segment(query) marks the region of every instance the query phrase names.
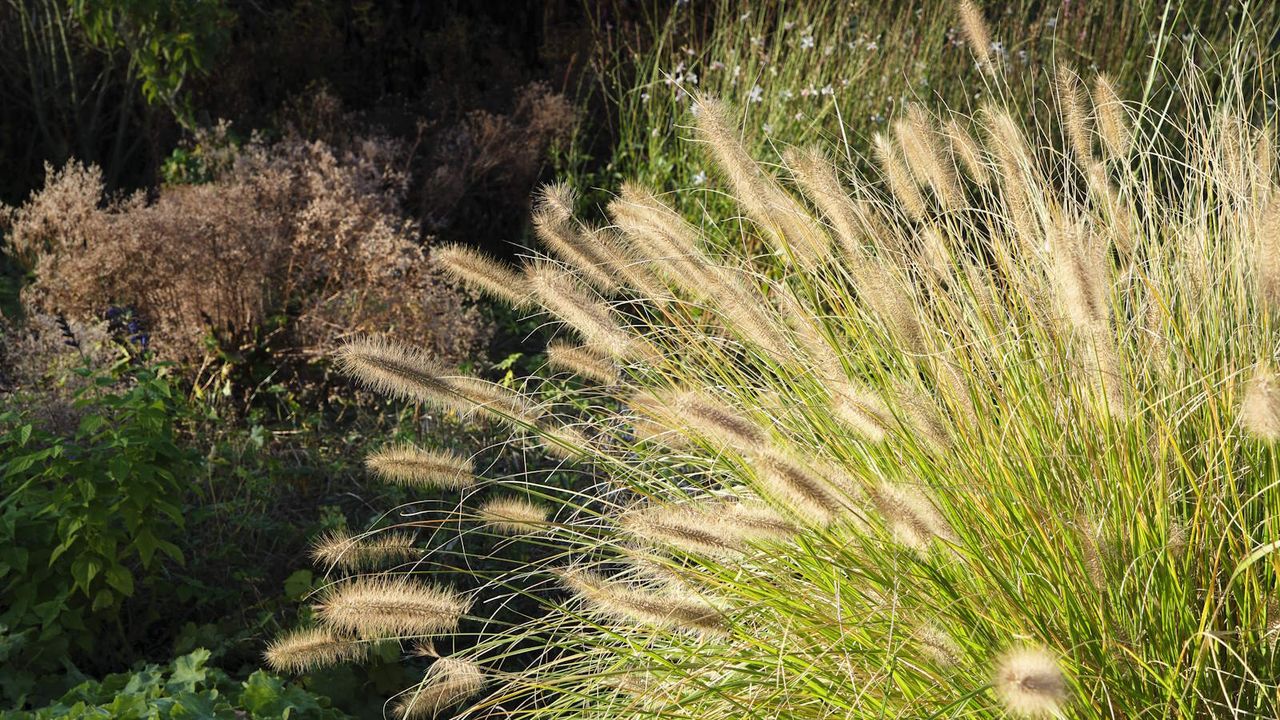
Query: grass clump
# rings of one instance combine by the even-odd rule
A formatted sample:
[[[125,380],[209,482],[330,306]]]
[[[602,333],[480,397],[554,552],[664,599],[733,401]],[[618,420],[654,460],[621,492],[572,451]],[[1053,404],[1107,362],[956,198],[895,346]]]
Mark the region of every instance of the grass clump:
[[[1268,283],[1268,211],[1275,193],[1272,126],[1260,99],[1238,90],[1229,103],[1214,102],[1194,71],[1181,73],[1184,114],[1126,101],[1103,79],[1090,95],[1063,70],[1064,104],[1026,124],[995,96],[981,111],[938,116],[913,108],[880,141],[882,169],[870,177],[823,150],[787,153],[781,175],[763,167],[742,143],[731,104],[700,96],[696,126],[741,214],[734,228],[765,254],[729,253],[716,218],[695,226],[663,197],[634,184],[609,206],[635,281],[599,282],[589,227],[559,215],[561,254],[529,265],[536,301],[619,373],[605,386],[531,381],[504,405],[543,409],[511,426],[532,441],[549,443],[595,485],[560,501],[536,538],[549,554],[486,582],[475,597],[515,592],[541,597],[547,611],[512,629],[477,631],[451,659],[503,677],[471,710],[534,718],[1273,717],[1277,712],[1277,522],[1280,512],[1273,373],[1278,339]],[[426,371],[412,381],[430,403],[439,388],[483,406],[498,391]],[[350,363],[353,375],[407,398],[419,395],[383,381],[384,366]],[[367,584],[369,606],[396,605],[399,585]],[[492,483],[546,498],[553,493],[512,476]],[[402,623],[369,630],[406,639],[421,629]],[[564,190],[552,188],[539,212],[558,213]],[[423,685],[433,688],[452,665],[431,666]],[[415,351],[376,345],[391,357],[416,357]],[[557,580],[569,597],[544,589]]]

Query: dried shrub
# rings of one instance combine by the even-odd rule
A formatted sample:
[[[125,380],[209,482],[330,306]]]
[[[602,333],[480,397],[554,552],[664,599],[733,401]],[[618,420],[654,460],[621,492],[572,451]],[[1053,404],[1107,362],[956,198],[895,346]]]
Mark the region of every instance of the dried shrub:
[[[534,82],[519,89],[512,111],[506,115],[480,110],[472,111],[457,123],[440,128],[421,127],[423,133],[435,132],[430,143],[433,149],[427,156],[429,169],[420,185],[423,224],[429,229],[442,229],[457,217],[459,205],[467,195],[491,193],[498,195],[505,205],[524,207],[531,189],[536,182],[548,149],[553,145],[565,141],[576,126],[577,118],[573,105],[565,95],[552,91],[546,83]]]
[[[208,166],[210,183],[164,187],[152,202],[141,194],[104,200],[101,172],[74,162],[57,171],[48,168],[46,186],[20,208],[8,210],[10,249],[37,277],[23,292],[23,304],[33,313],[60,312],[77,319],[98,318],[109,305],[131,307],[150,330],[152,345],[162,358],[195,361],[209,353],[209,336],[226,352],[270,347],[278,356],[306,356],[328,351],[339,338],[374,328],[393,327],[395,334],[419,339],[447,360],[459,360],[487,338],[488,329],[462,293],[441,275],[418,242],[418,227],[400,211],[408,179],[397,163],[408,154],[402,143],[375,136],[358,138],[343,149],[291,137],[271,145],[255,138],[237,150],[219,153]]]

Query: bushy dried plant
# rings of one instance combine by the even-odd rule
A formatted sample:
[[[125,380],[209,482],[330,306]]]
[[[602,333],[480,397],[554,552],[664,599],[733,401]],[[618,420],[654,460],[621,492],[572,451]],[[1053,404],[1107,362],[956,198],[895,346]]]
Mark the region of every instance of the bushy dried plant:
[[[151,344],[163,358],[196,361],[209,352],[208,337],[233,352],[259,345],[273,349],[278,357],[319,355],[332,351],[345,336],[375,328],[419,341],[448,362],[463,359],[487,338],[488,326],[420,246],[416,225],[406,219],[400,206],[406,192],[405,146],[384,137],[357,138],[346,151],[293,138],[270,144],[258,140],[207,158],[212,180],[204,184],[165,186],[153,201],[141,195],[105,199],[99,171],[74,163],[49,172],[45,187],[20,208],[9,208],[9,246],[37,278],[24,292],[23,302],[32,312],[61,312],[78,319],[99,318],[110,305],[130,307],[149,328]]]

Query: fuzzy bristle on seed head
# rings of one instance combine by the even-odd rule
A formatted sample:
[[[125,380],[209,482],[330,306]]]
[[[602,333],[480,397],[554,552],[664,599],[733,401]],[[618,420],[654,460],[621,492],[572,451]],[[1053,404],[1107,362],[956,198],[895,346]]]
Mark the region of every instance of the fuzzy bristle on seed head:
[[[340,636],[325,628],[310,628],[296,630],[275,639],[268,646],[265,652],[266,663],[275,671],[298,674],[342,663],[360,659],[366,652],[365,643]]]
[[[1280,374],[1272,367],[1266,364],[1259,364],[1254,370],[1253,375],[1245,389],[1241,410],[1241,420],[1244,428],[1257,437],[1270,442],[1280,441]]]
[[[762,490],[777,502],[793,511],[796,515],[816,525],[824,526],[832,522],[845,507],[845,503],[825,480],[793,459],[781,453],[771,452],[756,459],[757,471],[763,485]]]
[[[523,498],[512,496],[489,498],[477,511],[477,518],[487,527],[499,533],[510,535],[524,535],[545,532],[548,528],[548,509],[542,505]]]
[[[374,568],[412,559],[424,553],[415,545],[415,539],[412,534],[401,531],[383,531],[371,533],[362,537],[354,537],[344,530],[333,530],[320,537],[312,546],[311,557],[321,567],[347,569]]]
[[[888,430],[893,426],[894,419],[891,411],[885,402],[871,390],[857,387],[850,383],[836,380],[832,384],[830,390],[832,397],[832,410],[835,417],[857,432],[870,442],[881,442],[886,438]]]
[[[625,530],[650,543],[669,546],[688,553],[715,556],[737,553],[741,549],[739,539],[720,530],[718,517],[696,507],[655,505],[627,511],[619,519],[619,524]]]
[[[883,134],[877,133],[873,138],[873,150],[880,170],[892,193],[909,217],[918,220],[923,218],[927,211],[927,205],[914,178],[891,139]]]
[[[574,200],[572,191],[563,182],[543,187],[539,195],[539,203],[532,218],[535,231],[539,239],[557,256],[563,260],[591,284],[603,292],[614,293],[621,289],[605,258],[599,252],[599,246],[591,232],[575,219],[572,211]]]
[[[591,609],[604,615],[622,620],[669,629],[692,631],[701,634],[719,635],[724,632],[724,617],[718,610],[693,596],[672,592],[660,592],[639,588],[623,582],[610,580],[595,572],[572,568],[557,573],[566,586],[585,601]]]
[[[1115,83],[1110,77],[1100,74],[1094,79],[1093,96],[1097,128],[1104,147],[1111,158],[1120,159],[1127,157],[1131,146],[1131,134],[1132,130],[1128,113],[1115,88]]]
[[[926,552],[935,538],[954,541],[956,537],[950,526],[930,500],[920,491],[905,485],[883,483],[871,495],[873,503],[896,538],[905,545],[919,552]]]
[[[590,346],[616,358],[630,358],[646,355],[641,342],[627,333],[616,314],[606,303],[595,297],[572,275],[548,263],[534,263],[527,268],[526,274],[534,291],[542,305],[549,311],[580,333]]]
[[[409,444],[399,444],[380,449],[366,457],[366,467],[383,480],[408,487],[429,488],[463,489],[475,485],[472,463],[469,459],[449,451],[428,451]]]
[[[580,346],[556,339],[547,345],[547,363],[554,368],[570,372],[579,376],[607,384],[617,384],[621,376],[618,367],[612,359],[601,354],[588,347]]]
[[[448,709],[472,697],[482,690],[486,681],[484,671],[473,662],[456,658],[442,657],[435,660],[429,668],[420,684],[404,693],[394,704],[395,715],[402,720],[414,720],[435,718]]]
[[[322,623],[338,632],[352,633],[362,638],[376,638],[435,635],[455,629],[460,617],[469,607],[470,603],[460,595],[450,590],[407,580],[371,577],[347,580],[329,588],[314,607]]]
[[[517,308],[529,306],[531,293],[524,278],[519,274],[474,248],[454,243],[432,248],[431,255],[451,277],[464,284],[482,291]]]
[[[742,144],[737,132],[738,124],[732,119],[728,106],[717,99],[702,97],[697,100],[697,129],[700,137],[711,149],[720,167],[749,217],[761,227],[776,249],[792,256],[808,267],[819,265],[827,254],[828,238],[823,230],[799,204],[779,186],[775,180],[764,173]]]
[[[1069,66],[1062,64],[1057,67],[1056,82],[1060,112],[1069,147],[1079,163],[1086,164],[1093,161],[1090,122],[1086,96],[1079,77]]]
[[[1068,698],[1068,688],[1066,679],[1055,656],[1045,649],[1028,647],[1016,649],[1007,653],[998,661],[993,674],[993,684],[997,697],[1008,712],[1015,717],[1033,719],[1061,717]]]
[[[941,204],[948,209],[958,207],[964,200],[954,172],[954,166],[944,157],[932,117],[919,104],[910,104],[906,116],[895,122],[895,130],[908,168],[918,181],[930,187]]]
[[[412,401],[421,401],[449,406],[459,405],[460,401],[443,379],[449,371],[422,350],[380,338],[361,338],[347,342],[338,352],[336,358],[341,369],[375,391],[389,396]]]
[[[1253,255],[1255,262],[1259,304],[1267,318],[1277,326],[1280,326],[1280,192],[1272,191],[1270,200],[1266,204],[1259,220]]]
[[[949,141],[951,149],[965,171],[979,185],[985,187],[991,182],[991,173],[988,167],[982,148],[966,128],[953,118],[946,123],[944,132]]]
[[[989,30],[981,9],[973,0],[960,0],[957,8],[965,38],[971,51],[984,70],[992,69],[990,50],[991,42]]]

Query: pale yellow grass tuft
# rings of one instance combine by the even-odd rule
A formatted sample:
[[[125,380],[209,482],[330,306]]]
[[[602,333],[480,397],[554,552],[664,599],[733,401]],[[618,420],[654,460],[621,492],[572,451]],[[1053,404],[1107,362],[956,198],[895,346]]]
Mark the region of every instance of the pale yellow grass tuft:
[[[415,720],[421,718],[435,718],[444,711],[468,699],[482,690],[486,681],[484,671],[474,662],[455,658],[443,657],[434,661],[417,687],[405,693],[395,702],[394,709],[396,716],[405,720]]]
[[[606,384],[617,384],[621,377],[619,369],[611,358],[601,355],[591,348],[577,345],[556,339],[547,345],[547,362],[551,367]]]
[[[415,538],[411,533],[400,531],[380,531],[361,537],[354,537],[344,530],[333,530],[320,537],[312,546],[311,556],[318,565],[327,568],[339,568],[351,570],[365,568],[372,568],[404,561],[423,555],[424,551],[415,546]]]
[[[265,650],[265,658],[269,667],[276,671],[299,674],[345,662],[356,661],[366,654],[366,646],[361,642],[340,636],[324,628],[310,628],[293,631],[272,641]]]
[[[1054,656],[1043,648],[1020,648],[1008,652],[998,661],[993,676],[993,686],[1000,701],[1011,715],[1022,718],[1061,718],[1067,699],[1067,682]]]
[[[506,496],[488,499],[477,511],[477,518],[487,527],[499,533],[510,535],[527,535],[546,531],[548,527],[548,509],[542,505],[523,498],[512,496]]]
[[[382,479],[392,483],[409,487],[463,489],[476,484],[470,459],[449,451],[428,451],[406,443],[383,448],[369,455],[365,461],[367,468]]]
[[[481,252],[470,247],[456,243],[433,247],[431,255],[451,277],[464,284],[482,291],[515,307],[527,307],[531,300],[531,292],[522,276]]]
[[[470,603],[460,595],[448,589],[416,583],[410,580],[371,577],[348,580],[329,588],[314,607],[320,622],[338,631],[353,633],[363,638],[435,635],[455,629],[460,617],[469,607]]]
[[[724,632],[724,618],[718,610],[695,596],[671,591],[658,592],[637,587],[624,582],[609,580],[597,573],[578,569],[567,569],[558,573],[565,585],[584,600],[590,608],[604,615],[622,620],[669,629],[687,630],[702,634],[720,635]]]
[[[1241,420],[1244,428],[1257,437],[1272,442],[1280,441],[1280,374],[1272,367],[1266,364],[1258,364],[1245,390],[1241,410]]]

